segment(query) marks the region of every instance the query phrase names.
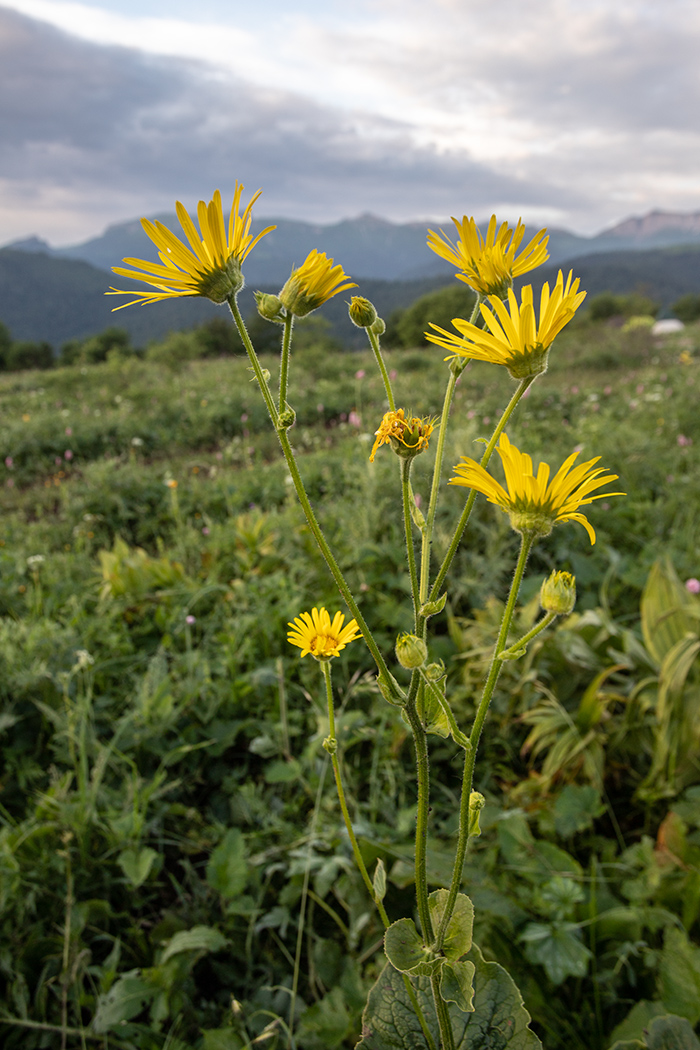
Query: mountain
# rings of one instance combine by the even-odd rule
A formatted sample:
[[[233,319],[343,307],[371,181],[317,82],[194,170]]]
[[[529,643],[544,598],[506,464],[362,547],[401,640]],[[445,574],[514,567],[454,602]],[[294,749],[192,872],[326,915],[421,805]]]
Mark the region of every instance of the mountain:
[[[451,238],[454,228],[451,221],[394,223],[366,213],[354,219],[323,225],[281,218],[255,219],[252,228],[255,234],[268,225],[277,225],[256,247],[246,263],[247,280],[254,284],[282,285],[294,265],[299,265],[314,247],[343,264],[345,272],[364,279],[407,280],[452,274],[452,267],[426,248],[426,229],[443,229]],[[592,237],[584,237],[556,227],[549,230],[549,250],[552,264],[558,264],[581,256],[629,249],[634,250],[700,243],[700,213],[683,214],[655,211],[645,216],[630,218]],[[80,260],[107,271],[126,257],[156,259],[156,251],[137,219],[111,226],[100,236],[69,247],[54,250],[36,236],[8,245],[14,250],[48,253],[55,258]],[[177,231],[181,228],[175,215],[164,213],[151,217]]]
[[[155,258],[155,252],[138,221],[110,226],[103,235],[71,248],[56,250],[34,236],[0,250],[0,318],[16,340],[46,340],[56,347],[71,338],[85,338],[115,324],[128,330],[136,346],[164,336],[167,332],[193,327],[222,312],[220,308],[203,299],[186,297],[111,313],[116,300],[104,296],[109,285],[129,286],[108,271],[125,256]],[[367,214],[356,219],[323,226],[283,219],[257,246],[245,264],[247,286],[240,299],[244,317],[254,311],[253,289],[277,291],[290,272],[314,247],[339,261],[385,318],[421,295],[453,280],[453,268],[428,250],[425,243],[427,223],[394,224]],[[684,215],[654,211],[645,217],[630,219],[594,237],[584,238],[564,230],[550,230],[550,261],[531,276],[536,286],[556,277],[557,269],[573,267],[590,296],[606,290],[622,293],[642,289],[662,302],[664,309],[686,292],[700,293],[700,213]],[[364,333],[348,326],[345,302],[350,295],[331,300],[322,310],[345,345],[364,345]],[[164,215],[159,219],[177,229],[175,217]],[[268,220],[260,220],[253,229],[260,230]],[[447,233],[452,224],[442,224]]]

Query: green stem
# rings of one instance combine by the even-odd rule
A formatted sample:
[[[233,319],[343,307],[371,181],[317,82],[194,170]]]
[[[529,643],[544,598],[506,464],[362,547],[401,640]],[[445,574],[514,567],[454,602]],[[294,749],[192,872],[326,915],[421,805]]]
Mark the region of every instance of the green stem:
[[[424,688],[428,688],[438,702],[447,719],[452,737],[457,744],[467,750],[471,747],[468,737],[459,729],[446,697],[435,682],[430,681],[425,674],[424,670],[420,667],[419,672],[424,684]]]
[[[434,524],[437,507],[448,420],[456,386],[457,375],[451,370],[444,397],[443,408],[437,435],[436,452],[430,498],[422,540],[421,554],[420,597],[420,605],[424,604],[427,599],[430,569],[430,557]]]
[[[441,1050],[455,1050],[454,1036],[449,1015],[449,1011],[447,1003],[442,998],[440,991],[440,983],[438,977],[434,976],[431,979],[431,987],[440,1031],[441,1041]]]
[[[525,655],[519,653],[529,642],[553,622],[557,615],[556,613],[550,611],[527,633],[500,653],[500,660],[517,659],[519,655]]]
[[[428,511],[423,536],[421,560],[420,604],[426,603],[430,572],[430,556],[434,523],[438,501],[447,425],[458,378],[464,366],[458,369],[451,367],[449,378],[445,393],[436,446],[436,452]],[[474,323],[477,317],[482,299],[478,293],[470,319],[470,323]],[[424,625],[424,620],[416,632],[420,634]]]
[[[286,401],[287,397],[288,375],[291,341],[294,316],[291,312],[286,314],[284,325],[281,354],[280,380],[279,395],[279,413],[281,414],[285,411],[287,406]]]
[[[229,301],[231,311],[247,352],[277,434],[296,493],[305,515],[307,522],[328,566],[332,576],[353,617],[354,617],[384,681],[391,687],[393,679],[335,558],[323,534],[307,495],[286,430],[279,425],[279,417],[266,378],[246,329],[235,298]]]
[[[430,600],[436,600],[441,590],[455,554],[469,519],[477,494],[476,490],[472,490],[468,498],[448,549],[430,594]],[[536,377],[527,377],[521,381],[517,389],[503,413],[491,437],[480,462],[483,469],[487,466],[499,438],[518,403]]]
[[[379,338],[370,328],[366,328],[367,335],[381,373],[389,406],[390,411],[395,411],[395,402],[390,380],[383,358],[380,347]]]
[[[412,497],[410,478],[412,462],[412,458],[401,458],[401,465],[403,509],[406,547],[414,610],[414,622],[418,622],[419,605],[419,588],[412,529],[411,503]]]
[[[434,947],[437,952],[442,949],[448,925],[453,913],[462,878],[463,867],[469,840],[469,802],[473,784],[475,760],[483,726],[503,661],[501,655],[505,647],[526,564],[534,539],[534,534],[523,534],[520,551],[487,678],[469,739],[470,748],[465,751],[465,762],[460,807],[459,834],[452,879],[447,902],[441,920]]]
[[[233,296],[227,301],[235,323],[245,347],[267,408],[274,426],[278,429],[279,418],[269,386],[249,336],[237,303],[237,297]]]
[[[293,979],[290,999],[289,1016],[289,1038],[288,1047],[292,1047],[295,1007],[298,991],[301,955],[311,866],[310,862],[316,833],[316,826],[322,798],[327,764],[324,762],[319,780],[309,832],[309,837],[307,853],[307,862],[305,867],[295,954],[293,965]]]
[[[390,923],[382,901],[376,898],[373,884],[366,867],[352,825],[345,794],[337,752],[337,742],[335,730],[335,717],[332,687],[332,676],[329,659],[319,661],[325,679],[327,704],[329,723],[329,736],[324,743],[324,747],[330,754],[340,806],[348,836],[350,840],[355,860],[358,868],[367,888],[379,911],[383,923],[386,930]]]
[[[429,804],[429,772],[427,738],[416,709],[415,700],[410,698],[405,707],[406,715],[413,732],[417,774],[417,800],[415,858],[415,875],[417,908],[425,944],[432,943],[434,933],[428,903],[427,862],[427,835]]]
[[[337,743],[335,732],[335,718],[330,661],[320,661],[325,681],[329,723],[329,739],[323,745],[330,754],[338,796],[347,833],[351,843],[355,860],[364,882],[377,907],[385,930],[391,924],[382,900],[376,898],[374,888],[359,848],[350,817],[336,751]],[[403,973],[404,985],[430,1050],[436,1050],[435,1044],[409,977]]]

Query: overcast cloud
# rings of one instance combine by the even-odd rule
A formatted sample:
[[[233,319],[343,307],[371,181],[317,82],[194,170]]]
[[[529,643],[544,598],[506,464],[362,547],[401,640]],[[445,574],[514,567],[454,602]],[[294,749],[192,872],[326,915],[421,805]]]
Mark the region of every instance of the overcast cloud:
[[[219,186],[227,198],[237,177],[251,191],[264,188],[257,214],[331,221],[369,211],[399,221],[469,213],[544,221],[586,232],[652,209],[700,211],[700,63],[700,8],[690,0],[666,0],[662,11],[656,3],[558,0],[500,0],[497,10],[486,0],[440,0],[432,4],[410,0],[368,0],[349,17],[343,5],[306,0],[292,10],[272,0],[255,8],[212,0],[188,21],[186,5],[147,0],[110,6],[110,1],[14,0],[0,15],[0,243],[35,233],[59,245],[97,235],[107,223],[170,209],[176,197],[190,204]]]

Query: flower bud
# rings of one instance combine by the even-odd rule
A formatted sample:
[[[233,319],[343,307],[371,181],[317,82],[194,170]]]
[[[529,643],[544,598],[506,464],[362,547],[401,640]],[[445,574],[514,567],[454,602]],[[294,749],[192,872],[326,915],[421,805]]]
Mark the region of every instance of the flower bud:
[[[362,328],[368,328],[372,326],[377,319],[377,312],[373,304],[366,298],[359,296],[352,296],[349,306],[349,313],[350,319],[355,326]]]
[[[376,319],[370,327],[372,333],[377,336],[381,336],[385,333],[386,329],[386,324],[381,317],[377,317]]]
[[[397,659],[401,666],[407,669],[415,669],[424,665],[427,659],[428,652],[427,647],[424,641],[416,636],[408,633],[405,633],[397,638],[395,650]]]
[[[567,615],[572,612],[576,601],[576,590],[575,577],[569,572],[556,570],[542,584],[540,595],[540,603],[544,611],[562,615]]]
[[[285,310],[278,295],[256,291],[255,296],[258,313],[263,319],[280,324],[284,323],[285,315]]]

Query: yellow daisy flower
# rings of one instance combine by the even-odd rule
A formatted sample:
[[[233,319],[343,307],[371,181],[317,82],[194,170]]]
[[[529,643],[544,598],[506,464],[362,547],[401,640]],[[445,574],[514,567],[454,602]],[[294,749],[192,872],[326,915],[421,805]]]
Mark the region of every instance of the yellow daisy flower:
[[[373,461],[377,450],[383,443],[390,443],[396,452],[404,458],[415,456],[427,448],[430,436],[435,428],[434,421],[427,418],[423,419],[417,417],[405,418],[404,409],[386,412],[376,433],[376,437],[369,459]]]
[[[591,496],[592,491],[607,483],[618,479],[617,475],[605,473],[606,468],[593,468],[600,456],[573,467],[578,451],[568,457],[550,482],[550,466],[541,462],[535,476],[531,457],[519,451],[503,432],[497,449],[504,468],[507,490],[473,459],[462,457],[463,462],[453,468],[458,476],[450,480],[449,484],[461,485],[483,493],[487,499],[509,513],[512,527],[518,532],[538,536],[547,536],[555,524],[568,521],[578,521],[587,530],[591,543],[595,544],[595,532],[585,516],[578,512],[578,508],[596,499],[625,494],[621,492],[609,492]]]
[[[512,285],[513,279],[537,267],[548,259],[546,229],[540,230],[516,257],[516,253],[524,237],[525,227],[519,219],[514,232],[505,221],[497,228],[496,216],[492,215],[485,240],[473,218],[463,217],[462,221],[452,218],[459,235],[456,245],[443,233],[430,230],[427,240],[428,246],[437,254],[451,263],[460,271],[456,276],[482,296],[493,295],[504,297],[506,292]]]
[[[335,614],[332,621],[328,612],[325,608],[318,609],[314,607],[311,612],[304,612],[292,622],[287,623],[293,629],[288,635],[288,641],[302,650],[301,657],[310,654],[319,660],[329,659],[338,656],[345,646],[362,635],[354,618],[343,628],[344,616],[340,611]]]
[[[522,288],[520,306],[512,289],[508,289],[508,307],[496,296],[489,296],[490,307],[484,303],[479,307],[487,328],[483,329],[463,319],[455,318],[452,323],[461,335],[455,335],[431,323],[431,327],[439,334],[425,333],[427,339],[450,350],[456,355],[487,361],[507,367],[512,377],[518,379],[534,376],[546,371],[549,348],[557,335],[572,318],[586,296],[586,292],[578,292],[579,279],[572,280],[571,270],[564,286],[563,274],[561,270],[551,293],[547,282],[541,290],[539,325],[536,321],[532,286]]]
[[[225,225],[220,191],[216,190],[210,203],[199,202],[197,212],[201,235],[181,202],[176,202],[177,215],[190,247],[185,244],[162,223],[141,219],[144,230],[159,250],[160,264],[136,258],[124,258],[124,263],[142,268],[144,272],[113,266],[114,273],[152,285],[156,291],[134,293],[111,288],[107,294],[137,295],[136,299],[117,308],[183,296],[204,296],[217,303],[223,303],[243,287],[242,263],[261,238],[277,227],[269,225],[255,237],[250,234],[251,210],[261,191],[253,196],[243,213],[239,215],[240,199],[244,187],[236,182],[234,196],[227,229]]]
[[[341,292],[357,285],[348,278],[340,264],[333,266],[333,259],[328,259],[325,254],[314,249],[310,252],[305,261],[300,267],[294,269],[279,294],[279,298],[288,312],[299,317],[304,316],[317,309],[332,297]]]

